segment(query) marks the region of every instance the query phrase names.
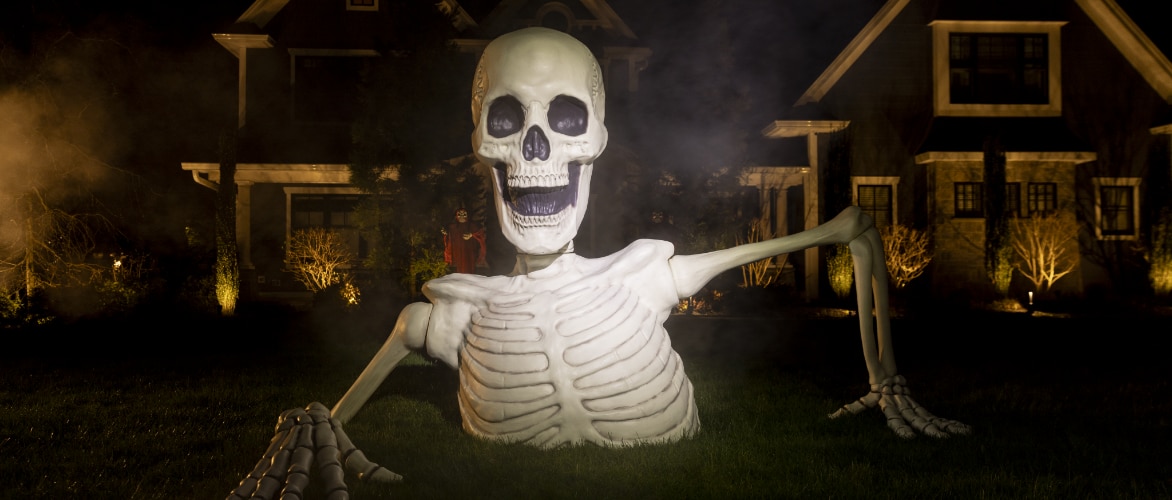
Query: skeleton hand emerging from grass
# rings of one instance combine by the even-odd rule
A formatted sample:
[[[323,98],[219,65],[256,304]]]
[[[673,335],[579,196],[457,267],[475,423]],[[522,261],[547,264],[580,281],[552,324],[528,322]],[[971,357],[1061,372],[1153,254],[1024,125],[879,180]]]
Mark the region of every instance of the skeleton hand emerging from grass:
[[[505,35],[486,46],[473,83],[474,152],[489,169],[502,233],[519,250],[515,268],[509,276],[449,275],[427,282],[422,291],[429,301],[407,305],[383,346],[332,411],[335,434],[342,437],[340,424],[352,419],[400,361],[412,351],[423,351],[459,371],[458,401],[465,432],[484,439],[546,447],[591,443],[604,446],[674,442],[701,430],[691,384],[663,326],[680,299],[691,296],[722,272],[766,258],[822,245],[849,244],[855,268],[862,345],[872,392],[831,415],[835,417],[879,405],[895,433],[910,438],[917,431],[936,437],[967,433],[968,426],[933,416],[910,399],[894,361],[888,312],[888,281],[881,240],[870,218],[852,206],[825,224],[800,233],[697,255],[677,255],[671,242],[639,239],[614,255],[590,260],[574,254],[573,241],[585,213],[593,164],[606,145],[607,131],[603,124],[605,94],[599,67],[588,48],[567,34],[543,28],[528,28]]]
[[[323,491],[330,500],[348,499],[348,489],[344,481],[343,464],[361,479],[385,482],[400,481],[402,477],[366,459],[365,455],[354,446],[336,419],[330,417],[329,410],[322,404],[315,402],[302,409],[288,409],[279,416],[275,434],[266,452],[254,468],[229,495],[228,500],[255,498],[264,499],[281,498],[300,499],[309,483],[311,474],[321,478]]]

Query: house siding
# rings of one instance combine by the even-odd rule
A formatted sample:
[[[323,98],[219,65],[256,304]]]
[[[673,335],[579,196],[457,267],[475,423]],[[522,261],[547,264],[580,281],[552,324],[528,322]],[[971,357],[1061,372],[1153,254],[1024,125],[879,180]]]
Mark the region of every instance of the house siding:
[[[1074,1],[1054,3],[1056,9],[1037,21],[1065,21],[1060,30],[1062,112],[1051,130],[1033,130],[1028,126],[1008,129],[1006,152],[1043,157],[1040,153],[1067,155],[1067,159],[1010,161],[1007,166],[1007,182],[1021,182],[1023,212],[1028,182],[1055,182],[1062,216],[1076,220],[1084,227],[1078,244],[1071,244],[1083,256],[1077,270],[1055,283],[1055,292],[1074,295],[1086,293],[1088,288],[1105,287],[1120,291],[1141,285],[1145,272],[1136,243],[1142,242],[1149,219],[1146,205],[1169,194],[1148,192],[1146,184],[1155,169],[1169,169],[1167,155],[1157,154],[1156,141],[1168,140],[1151,132],[1152,127],[1163,125],[1172,113],[1164,100]],[[932,32],[929,24],[951,4],[944,0],[911,1],[817,103],[834,118],[850,121],[851,176],[899,176],[897,221],[929,231],[933,241],[935,258],[926,277],[933,291],[946,294],[957,290],[982,294],[992,289],[983,269],[984,218],[954,218],[953,182],[980,182],[983,176],[982,141],[990,134],[997,135],[998,119],[960,116],[946,119],[982,123],[951,143],[956,149],[934,149],[942,145],[928,142],[929,134],[941,119],[933,116]],[[1141,215],[1139,235],[1131,241],[1103,241],[1095,238],[1095,178],[1141,178],[1137,204]],[[925,161],[917,165],[917,156],[933,153],[965,153],[969,161]],[[1024,290],[1029,283],[1016,273],[1011,290]]]

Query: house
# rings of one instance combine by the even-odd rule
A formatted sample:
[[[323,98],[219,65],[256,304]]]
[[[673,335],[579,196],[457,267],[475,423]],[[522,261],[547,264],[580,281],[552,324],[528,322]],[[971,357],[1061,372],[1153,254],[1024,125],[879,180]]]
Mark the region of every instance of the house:
[[[1168,37],[1154,40],[1138,25],[1158,16],[1131,16],[1144,4],[1127,1],[1128,11],[1114,0],[1041,0],[1032,2],[928,0],[890,0],[873,4],[878,8],[780,118],[764,127],[764,137],[806,145],[807,159],[787,170],[765,166],[765,170],[800,174],[801,190],[786,189],[779,174],[772,183],[776,199],[763,195],[765,204],[795,206],[786,196],[802,196],[801,205],[819,221],[831,216],[822,198],[833,183],[849,187],[851,198],[881,225],[900,224],[924,230],[931,236],[934,258],[921,284],[936,295],[987,296],[992,289],[984,270],[985,227],[989,193],[984,193],[984,158],[987,145],[1005,154],[1005,208],[1014,218],[1049,212],[1080,222],[1082,234],[1067,249],[1080,255],[1076,269],[1056,283],[1053,291],[1070,295],[1141,289],[1147,279],[1141,256],[1154,211],[1168,203],[1169,146],[1172,135],[1172,65],[1166,55]],[[849,177],[830,175],[834,141],[847,143]],[[1017,275],[1010,291],[1024,297],[1032,288]]]
[[[306,297],[305,287],[295,281],[284,265],[285,248],[295,230],[317,226],[339,230],[361,254],[362,245],[355,224],[355,206],[362,194],[350,181],[351,126],[359,103],[354,99],[364,62],[401,48],[397,46],[395,10],[405,3],[382,0],[255,0],[231,27],[211,35],[239,63],[235,78],[238,83],[236,110],[236,232],[241,278],[242,300],[289,300]],[[608,91],[608,109],[620,109],[639,90],[639,75],[651,54],[605,0],[545,1],[504,0],[495,2],[443,0],[434,5],[451,17],[464,69],[453,76],[463,87],[459,109],[467,109],[475,65],[484,46],[498,35],[526,26],[544,26],[567,31],[591,46],[603,69]],[[182,163],[195,182],[219,190],[220,168],[216,152],[209,152],[205,160]],[[602,214],[584,222],[586,236],[578,247],[603,246],[614,242],[597,241],[591,228],[607,226]],[[466,138],[451,151],[452,159],[471,154],[470,145]],[[453,116],[467,130],[462,137],[469,138],[473,127],[467,113]],[[493,227],[496,218],[480,214],[481,223]],[[610,118],[607,127],[622,127],[621,119]],[[621,140],[612,140],[609,149],[622,150]],[[503,258],[506,271],[512,265],[510,253]]]

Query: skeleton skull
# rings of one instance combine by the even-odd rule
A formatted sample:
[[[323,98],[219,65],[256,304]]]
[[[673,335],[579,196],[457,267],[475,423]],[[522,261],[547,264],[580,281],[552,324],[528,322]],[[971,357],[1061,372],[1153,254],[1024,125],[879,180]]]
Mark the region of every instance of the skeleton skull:
[[[477,68],[473,85],[472,112],[475,129],[472,138],[473,151],[483,163],[492,167],[495,201],[503,235],[523,254],[540,255],[572,251],[574,238],[586,212],[593,162],[605,148],[608,135],[603,123],[605,95],[599,66],[588,48],[568,34],[544,28],[528,28],[501,36],[486,47]]]

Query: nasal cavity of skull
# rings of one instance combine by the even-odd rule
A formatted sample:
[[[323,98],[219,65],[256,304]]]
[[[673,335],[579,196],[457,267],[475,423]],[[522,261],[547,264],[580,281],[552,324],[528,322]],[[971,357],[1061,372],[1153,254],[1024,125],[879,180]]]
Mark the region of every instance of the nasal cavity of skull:
[[[522,147],[522,152],[523,156],[526,161],[531,161],[535,158],[545,161],[549,159],[550,147],[548,139],[539,127],[535,125],[529,128],[523,140]]]

